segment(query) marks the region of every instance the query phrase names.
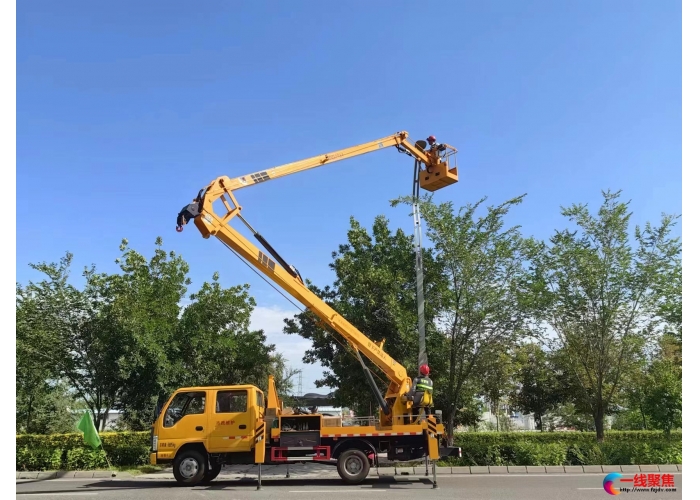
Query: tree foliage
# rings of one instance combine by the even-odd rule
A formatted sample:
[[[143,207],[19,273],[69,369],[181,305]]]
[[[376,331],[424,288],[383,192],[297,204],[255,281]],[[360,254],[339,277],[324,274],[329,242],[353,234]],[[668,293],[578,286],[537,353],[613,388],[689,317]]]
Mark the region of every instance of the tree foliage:
[[[650,366],[644,385],[645,396],[642,406],[649,418],[655,429],[663,430],[668,437],[671,430],[682,427],[682,376],[680,367],[671,360],[661,358],[653,361]]]
[[[630,220],[629,203],[619,202],[620,192],[603,192],[603,202],[596,215],[592,214],[586,205],[576,204],[562,210],[562,214],[574,223],[576,229],[556,231],[548,246],[544,243],[537,244],[531,255],[534,273],[532,290],[539,301],[538,313],[555,331],[554,344],[566,359],[567,369],[580,390],[575,393],[577,405],[587,410],[594,419],[599,441],[604,439],[604,416],[610,413],[623,384],[639,364],[643,351],[657,327],[658,295],[655,290],[663,278],[667,263],[680,253],[680,243],[669,236],[675,221],[674,217],[664,215],[658,227],[653,227],[648,222],[643,228],[636,226],[634,233],[635,246],[630,242],[629,227]]]
[[[159,237],[153,255],[149,260],[122,241],[118,274],[98,273],[93,266],[83,271],[84,286],[80,289],[69,283],[72,256],[69,252],[57,263],[32,264],[32,268],[44,275],[40,281],[17,286],[17,372],[18,424],[26,432],[48,430],[39,414],[55,400],[64,403],[74,400],[92,412],[95,425],[103,429],[111,408],[121,410],[124,423],[134,430],[148,429],[158,405],[177,387],[191,385],[254,383],[265,388],[268,372],[288,379],[278,381],[283,389],[290,384],[284,358],[267,341],[264,332],[250,330],[250,316],[255,305],[246,285],[224,288],[219,284],[217,275],[190,296],[190,303],[182,307],[189,283],[187,263],[173,252],[166,252]],[[57,392],[61,380],[68,382],[68,391]]]
[[[444,287],[440,295],[439,328],[444,340],[443,351],[448,364],[446,381],[439,387],[445,398],[445,417],[448,442],[452,441],[456,413],[469,395],[463,390],[481,377],[480,368],[486,358],[494,352],[505,352],[526,334],[529,303],[525,287],[524,258],[525,242],[517,226],[505,228],[505,218],[511,209],[522,202],[524,195],[495,206],[488,206],[484,215],[476,215],[486,198],[456,209],[451,202],[436,204],[429,198],[423,198],[420,209],[426,223],[428,238],[434,248]],[[393,203],[411,203],[410,199],[404,198]]]
[[[659,225],[630,228],[629,203],[620,202],[620,192],[603,192],[603,202],[596,214],[580,203],[561,210],[571,224],[544,242],[522,236],[520,228],[505,222],[524,195],[487,208],[484,198],[457,208],[452,202],[434,203],[429,196],[419,200],[428,244],[423,250],[426,339],[436,409],[442,409],[450,443],[456,426],[478,427],[486,399],[497,411],[507,399],[510,408],[533,414],[541,431],[557,422],[583,430],[594,429],[602,441],[605,415],[617,415],[616,427],[670,430],[681,427],[682,333],[682,267],[680,239],[670,237],[677,218],[663,214]],[[270,372],[284,401],[293,388],[294,371],[261,331],[252,330],[250,319],[255,303],[246,284],[222,287],[217,273],[197,290],[190,290],[189,267],[182,257],[165,250],[159,237],[150,258],[121,243],[116,273],[99,272],[94,266],[83,269],[81,287],[71,281],[72,254],[66,253],[58,262],[30,264],[40,279],[16,286],[17,432],[51,432],[72,427],[76,407],[89,409],[97,426],[102,428],[111,408],[121,410],[125,425],[134,430],[149,428],[155,410],[179,386],[250,383],[265,389]],[[415,259],[412,235],[390,230],[388,218],[379,215],[367,229],[352,217],[346,240],[332,255],[333,284],[308,287],[367,336],[415,375],[418,355]],[[335,403],[368,415],[377,409],[359,362],[344,340],[307,310],[285,320],[284,331],[312,341],[302,361],[320,363],[325,371],[315,385],[332,388]],[[385,376],[368,362],[380,389],[388,386]],[[391,204],[411,204],[414,200],[400,197]]]
[[[373,341],[386,340],[384,348],[392,357],[411,370],[417,371],[418,347],[415,272],[415,256],[412,246],[412,237],[399,230],[392,234],[387,217],[376,217],[371,234],[354,219],[350,220],[347,243],[340,245],[338,251],[332,253],[333,261],[330,265],[336,276],[334,284],[321,289],[310,284],[310,289]],[[307,310],[286,320],[285,333],[296,334],[312,341],[312,347],[304,356],[304,362],[318,362],[325,368],[323,378],[315,382],[318,387],[326,386],[335,389],[334,395],[336,402],[368,414],[377,404],[367,396],[372,394],[355,354],[347,350],[345,341],[336,333],[319,323],[314,314]],[[431,357],[431,367],[437,377],[446,373],[440,354],[440,337],[433,323],[438,311],[441,278],[432,255],[428,250],[424,250],[426,317],[426,341]],[[380,387],[388,387],[387,379],[370,363]]]
[[[565,384],[561,372],[555,363],[552,355],[543,349],[538,343],[528,342],[517,347],[514,357],[515,371],[514,379],[518,382],[511,396],[511,403],[514,409],[518,409],[524,413],[533,415],[538,430],[544,431],[545,427],[543,423],[544,416],[561,404],[565,402],[566,396]]]
[[[490,404],[490,412],[496,416],[496,431],[508,430],[502,426],[508,426],[510,422],[509,416],[504,410],[510,407],[509,402],[509,397],[515,387],[515,380],[516,366],[513,353],[509,346],[494,345],[484,350],[482,358],[478,365],[481,378],[481,388],[480,392]]]

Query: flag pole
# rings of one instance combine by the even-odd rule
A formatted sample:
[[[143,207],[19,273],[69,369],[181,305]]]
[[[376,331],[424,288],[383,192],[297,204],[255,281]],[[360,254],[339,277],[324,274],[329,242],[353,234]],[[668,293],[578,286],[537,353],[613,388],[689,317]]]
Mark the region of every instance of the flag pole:
[[[101,439],[99,440],[100,446],[102,450],[106,461],[109,468],[111,472],[111,477],[116,477],[116,473],[108,458],[108,456],[104,447],[104,445]]]
[[[116,477],[116,473],[113,468],[110,462],[109,461],[106,451],[101,441],[100,445],[105,457],[105,459],[111,472],[111,477]]]
[[[101,448],[104,454],[108,466],[111,472],[111,477],[116,477],[116,474],[109,460],[98,432],[91,415],[89,411],[86,411],[78,423],[77,428],[83,435],[84,442],[94,449]]]

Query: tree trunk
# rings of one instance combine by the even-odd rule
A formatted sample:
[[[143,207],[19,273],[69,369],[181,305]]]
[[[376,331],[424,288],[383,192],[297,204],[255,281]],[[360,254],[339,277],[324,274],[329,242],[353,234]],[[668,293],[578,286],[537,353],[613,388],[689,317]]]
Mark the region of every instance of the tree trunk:
[[[446,434],[447,446],[453,446],[454,440],[454,422],[456,414],[456,410],[453,404],[453,408],[449,411],[447,420],[446,425]]]
[[[534,417],[535,419],[536,424],[536,428],[542,432],[544,432],[544,427],[543,422],[542,415],[535,413]]]
[[[497,431],[498,432],[500,432],[500,412],[499,403],[497,399],[495,406],[496,423]]]
[[[33,402],[33,396],[30,395],[28,405],[26,423],[26,427],[25,432],[26,434],[30,434],[32,433],[30,429],[31,421],[31,417]]]
[[[598,408],[597,407],[594,417],[596,432],[596,437],[598,442],[602,443],[604,439],[604,414],[602,406]]]
[[[109,409],[106,409],[102,417],[102,429],[101,429],[104,433],[105,429],[107,420],[109,413]]]

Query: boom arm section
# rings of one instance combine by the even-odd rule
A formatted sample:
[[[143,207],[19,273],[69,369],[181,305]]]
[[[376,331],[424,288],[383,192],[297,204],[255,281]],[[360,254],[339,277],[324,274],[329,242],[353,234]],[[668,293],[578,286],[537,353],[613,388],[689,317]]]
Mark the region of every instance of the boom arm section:
[[[212,208],[212,199],[206,195],[201,200],[190,205],[201,205],[201,211],[194,219],[195,224],[205,239],[213,235],[238,254],[318,316],[322,321],[341,335],[356,349],[366,356],[389,377],[390,385],[385,397],[387,401],[394,399],[399,402],[401,396],[410,390],[411,381],[405,368],[321,299],[308,289],[297,275],[291,274],[258,248],[226,222],[227,217],[221,218],[215,214]],[[241,210],[237,206],[235,210]]]
[[[241,215],[241,208],[233,195],[233,191],[269,180],[289,175],[393,146],[399,151],[414,158],[417,170],[421,165],[420,184],[424,189],[434,191],[457,181],[457,166],[449,167],[449,157],[456,153],[456,149],[446,144],[427,149],[425,141],[418,141],[414,144],[409,141],[407,132],[400,132],[394,135],[360,145],[235,178],[223,176],[216,179],[200,192],[192,203],[183,208],[178,215],[177,230],[182,231],[184,225],[192,219],[204,238],[214,236],[303,304],[331,328],[342,336],[358,354],[362,353],[386,374],[390,383],[382,405],[385,412],[381,419],[383,425],[400,424],[411,406],[404,396],[409,392],[412,382],[403,366],[386,353],[379,344],[371,340],[306,287],[300,275],[294,267],[287,264],[263,237],[253,229]],[[274,259],[260,250],[230,225],[235,217],[239,217]],[[226,213],[218,216],[213,205],[219,199],[223,204]],[[378,392],[372,379],[373,391]],[[364,371],[368,372],[360,356]]]
[[[455,148],[446,144],[441,145],[440,151],[427,151],[425,141],[417,141],[414,145],[409,139],[408,132],[403,131],[383,138],[362,144],[279,166],[234,178],[223,177],[219,178],[219,185],[210,193],[215,196],[221,195],[226,191],[230,192],[264,182],[355,157],[387,148],[392,146],[414,158],[424,166],[427,174],[421,177],[421,187],[428,190],[433,191],[447,185],[436,182],[435,176],[442,176],[442,181],[450,184],[457,181],[457,167],[449,165],[449,158],[458,152]],[[442,165],[444,172],[440,171]]]

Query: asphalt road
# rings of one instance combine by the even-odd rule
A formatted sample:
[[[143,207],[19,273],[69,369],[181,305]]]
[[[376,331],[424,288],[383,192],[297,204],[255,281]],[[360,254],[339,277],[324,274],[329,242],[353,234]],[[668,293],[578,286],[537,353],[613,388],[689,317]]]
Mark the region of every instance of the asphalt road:
[[[347,486],[338,479],[264,479],[261,491],[256,490],[257,482],[249,479],[241,480],[222,479],[214,481],[211,485],[199,487],[178,487],[173,480],[141,479],[86,479],[16,480],[16,498],[24,500],[44,500],[74,498],[78,499],[87,498],[118,500],[130,499],[149,500],[163,499],[186,500],[199,498],[212,499],[266,499],[305,500],[336,495],[340,498],[398,500],[419,498],[484,500],[501,499],[536,500],[589,500],[611,498],[601,487],[605,474],[562,474],[528,475],[509,474],[505,475],[474,475],[438,477],[438,489],[433,489],[431,480],[415,476],[368,478],[364,484],[357,486]],[[676,491],[671,493],[633,492],[633,499],[681,499],[681,472],[674,475]]]

